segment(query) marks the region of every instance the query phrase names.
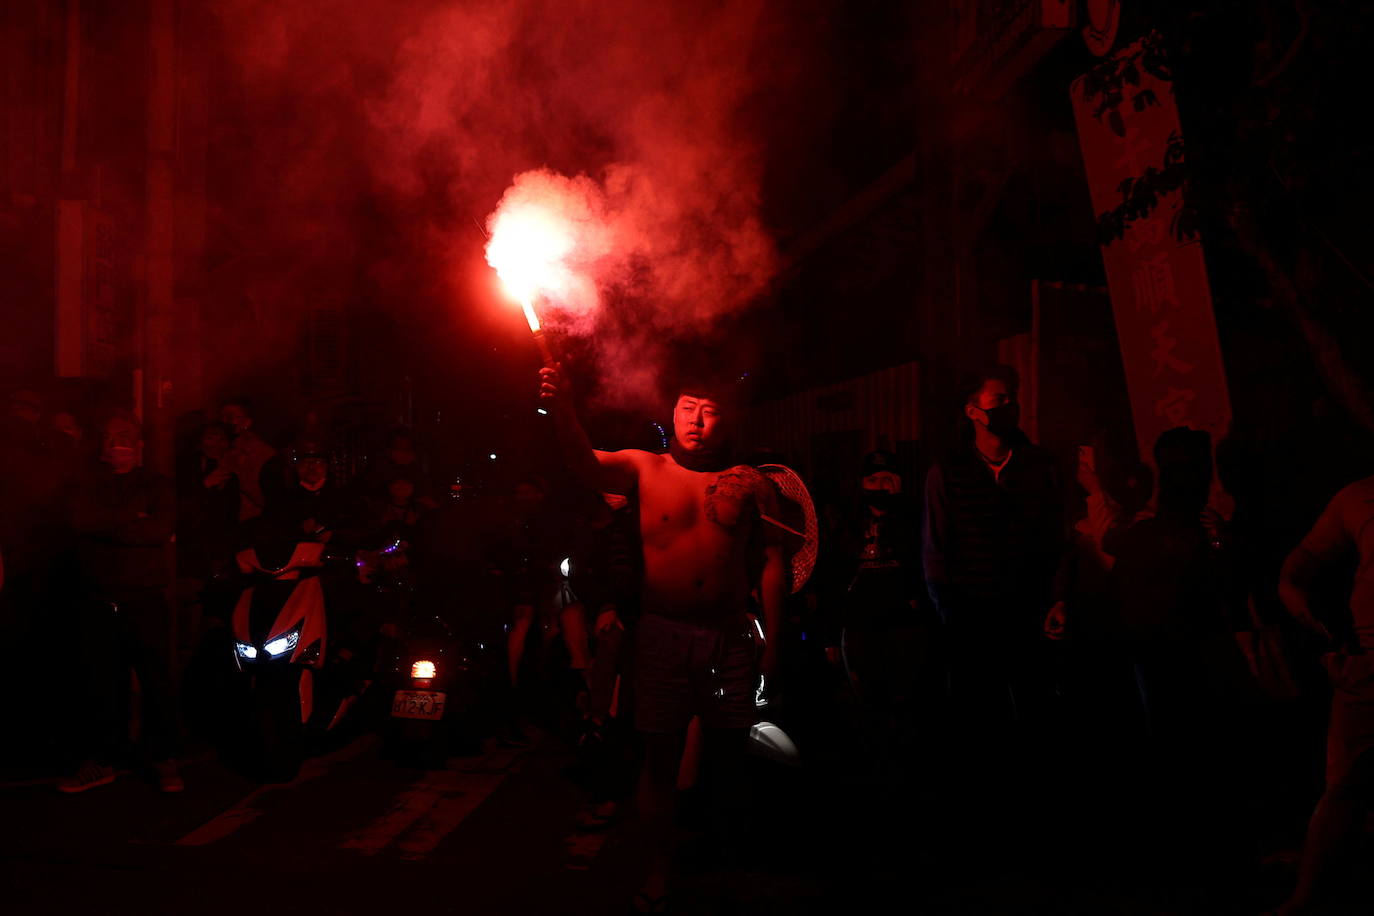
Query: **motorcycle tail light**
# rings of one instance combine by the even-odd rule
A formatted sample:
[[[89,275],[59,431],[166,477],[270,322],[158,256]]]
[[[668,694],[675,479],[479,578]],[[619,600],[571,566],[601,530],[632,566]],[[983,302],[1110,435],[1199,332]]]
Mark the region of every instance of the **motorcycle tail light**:
[[[436,666],[434,662],[429,660],[419,660],[412,663],[410,675],[413,679],[426,680],[434,678],[436,673]]]

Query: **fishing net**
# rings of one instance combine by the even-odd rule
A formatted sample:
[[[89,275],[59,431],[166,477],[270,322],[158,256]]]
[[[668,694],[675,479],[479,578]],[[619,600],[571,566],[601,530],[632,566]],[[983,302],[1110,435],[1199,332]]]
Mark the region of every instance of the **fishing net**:
[[[779,495],[779,511],[774,523],[783,530],[783,543],[792,573],[792,594],[797,593],[805,584],[814,570],[818,549],[818,525],[813,501],[802,479],[791,469],[779,464],[763,464],[756,469],[771,481]]]

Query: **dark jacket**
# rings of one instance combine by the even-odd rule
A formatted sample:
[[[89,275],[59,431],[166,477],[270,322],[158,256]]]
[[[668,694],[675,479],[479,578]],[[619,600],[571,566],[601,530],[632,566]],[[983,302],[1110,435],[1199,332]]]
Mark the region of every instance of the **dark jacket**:
[[[313,533],[305,531],[305,523],[309,520],[331,532],[331,552],[348,552],[361,545],[365,520],[353,494],[329,479],[317,490],[308,490],[297,481],[285,484],[270,495],[263,517],[267,525],[280,536],[298,539]]]
[[[164,587],[168,583],[167,550],[175,526],[175,500],[172,485],[165,477],[145,468],[137,468],[125,474],[117,474],[103,464],[78,484],[72,500],[72,523],[77,535],[77,553],[80,573],[84,584],[99,596],[115,598],[128,593]]]
[[[179,577],[205,577],[232,561],[236,545],[235,540],[241,508],[240,484],[237,475],[231,475],[217,486],[207,486],[205,480],[218,466],[218,462],[205,456],[197,450],[184,455],[177,467],[177,552]]]
[[[946,623],[954,623],[961,614],[1004,615],[1018,627],[1037,627],[1051,605],[1053,580],[1065,548],[1065,528],[1058,474],[1050,454],[1026,441],[1014,448],[1010,459],[997,479],[971,444],[931,467],[927,477],[923,554],[925,577],[932,598]],[[976,625],[992,621],[962,621]]]
[[[1207,639],[1230,632],[1225,569],[1210,547],[1208,535],[1198,521],[1162,515],[1144,519],[1115,534],[1107,543],[1117,559],[1111,574],[1116,601],[1125,635],[1135,644],[1180,643]]]
[[[881,516],[874,515],[865,507],[845,522],[835,534],[819,584],[825,609],[821,623],[827,645],[837,645],[840,631],[844,627],[891,627],[912,626],[926,621],[926,615],[913,607],[913,602],[921,606],[928,606],[922,567],[920,519],[905,503],[899,503]]]

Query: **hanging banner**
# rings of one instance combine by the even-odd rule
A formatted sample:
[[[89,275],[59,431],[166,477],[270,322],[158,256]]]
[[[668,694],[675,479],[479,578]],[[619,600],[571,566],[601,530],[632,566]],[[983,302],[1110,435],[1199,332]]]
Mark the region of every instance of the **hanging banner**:
[[[1183,425],[1211,432],[1214,442],[1228,431],[1231,410],[1202,247],[1184,206],[1183,142],[1170,72],[1156,33],[1121,50],[1072,84],[1071,95],[1094,209],[1140,451],[1147,460],[1157,437],[1164,430]]]

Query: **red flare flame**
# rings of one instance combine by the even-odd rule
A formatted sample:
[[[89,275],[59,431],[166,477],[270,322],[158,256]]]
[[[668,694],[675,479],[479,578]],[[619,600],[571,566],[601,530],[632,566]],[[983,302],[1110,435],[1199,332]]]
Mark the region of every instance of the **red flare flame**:
[[[556,294],[568,285],[571,273],[567,261],[575,248],[575,235],[571,226],[556,213],[533,202],[526,201],[501,208],[490,220],[490,235],[486,249],[486,257],[508,291],[520,303],[532,333],[540,330],[539,319],[532,307],[536,295]]]

